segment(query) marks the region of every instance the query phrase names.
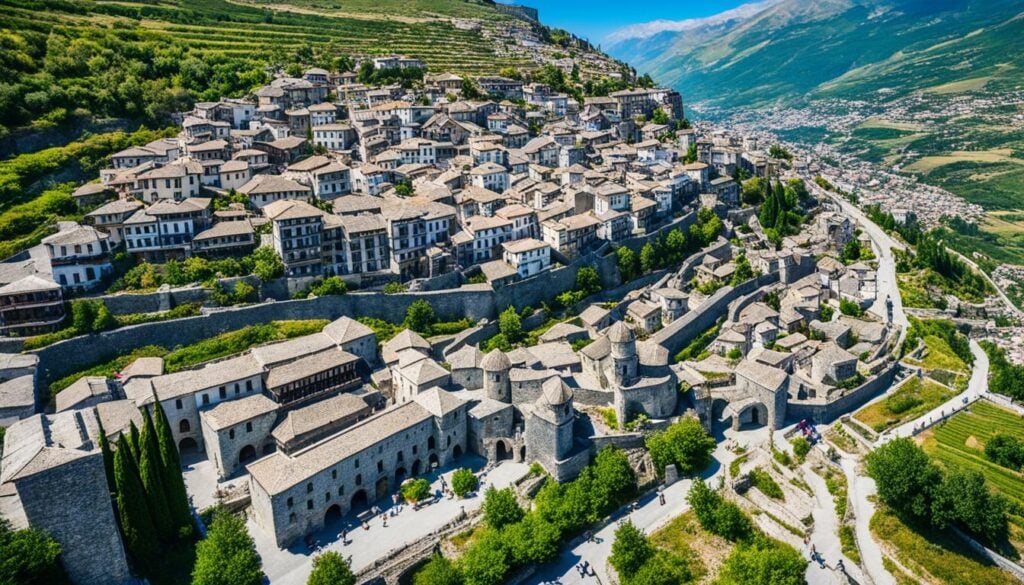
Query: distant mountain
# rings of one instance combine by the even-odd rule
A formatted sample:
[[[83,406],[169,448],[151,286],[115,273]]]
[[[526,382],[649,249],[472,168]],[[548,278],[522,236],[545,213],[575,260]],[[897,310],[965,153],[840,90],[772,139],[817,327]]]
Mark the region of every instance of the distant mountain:
[[[841,97],[855,99],[874,99],[888,95],[904,95],[915,90],[938,88],[948,92],[973,90],[982,87],[1018,87],[1024,65],[1024,2],[1013,0],[767,0],[707,19],[677,22],[659,22],[629,27],[613,34],[605,51],[685,93],[691,101],[723,106],[749,106],[796,102],[805,97]]]

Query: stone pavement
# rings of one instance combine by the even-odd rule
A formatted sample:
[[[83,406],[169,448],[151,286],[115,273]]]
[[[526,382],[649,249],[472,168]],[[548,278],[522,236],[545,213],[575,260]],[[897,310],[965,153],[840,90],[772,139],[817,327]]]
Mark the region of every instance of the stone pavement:
[[[840,461],[847,479],[848,487],[848,494],[855,516],[855,534],[861,553],[864,568],[874,585],[896,585],[895,579],[883,565],[881,549],[871,534],[869,526],[870,520],[875,510],[875,505],[870,499],[876,492],[875,482],[871,478],[857,475],[857,460],[850,457],[845,457]]]
[[[417,511],[406,505],[397,516],[387,518],[387,528],[383,526],[381,515],[369,522],[370,530],[363,530],[351,515],[314,535],[318,546],[325,550],[337,551],[351,560],[353,571],[358,572],[394,551],[410,545],[426,537],[457,518],[465,511],[470,513],[482,506],[483,496],[479,495],[462,500],[442,499]],[[311,570],[312,557],[317,553],[300,541],[287,549],[278,549],[271,534],[249,519],[247,525],[262,559],[264,571],[272,585],[304,585]],[[483,481],[481,490],[492,485],[500,489],[517,481],[529,472],[529,467],[525,464],[506,461],[489,471]],[[463,456],[456,465],[447,467],[440,471],[450,486],[450,474],[459,467],[481,467],[483,460],[473,456]],[[440,474],[434,473],[422,476],[431,481],[432,490],[441,490]],[[348,545],[343,545],[338,536],[343,524],[348,526]],[[386,513],[392,507],[389,501],[376,503]]]
[[[828,491],[825,480],[811,469],[810,464],[806,463],[801,466],[804,479],[813,491],[816,504],[812,513],[814,518],[813,530],[809,537],[809,544],[802,551],[806,558],[810,558],[810,547],[812,543],[823,564],[813,561],[808,564],[806,580],[809,585],[821,585],[846,584],[850,580],[836,568],[838,560],[842,559],[847,574],[858,583],[866,583],[863,573],[859,567],[842,553],[842,547],[838,533],[839,523],[835,510],[833,497]]]

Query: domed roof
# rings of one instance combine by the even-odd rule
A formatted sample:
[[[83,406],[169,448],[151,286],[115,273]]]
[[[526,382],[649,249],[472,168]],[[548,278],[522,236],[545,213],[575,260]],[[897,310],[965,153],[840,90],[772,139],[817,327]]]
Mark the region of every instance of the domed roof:
[[[607,335],[609,339],[612,343],[626,343],[635,341],[635,333],[624,321],[619,321],[612,325]]]
[[[511,368],[511,363],[507,355],[499,349],[494,349],[485,356],[481,362],[481,366],[484,371],[493,372],[507,370]]]
[[[573,395],[571,389],[563,382],[561,378],[556,376],[549,379],[543,383],[541,397],[542,401],[552,406],[558,406],[564,404],[570,400]]]

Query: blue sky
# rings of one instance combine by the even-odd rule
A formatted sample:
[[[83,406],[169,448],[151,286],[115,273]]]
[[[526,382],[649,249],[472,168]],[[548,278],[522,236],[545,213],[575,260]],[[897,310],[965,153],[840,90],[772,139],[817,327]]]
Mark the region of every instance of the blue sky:
[[[674,2],[626,2],[607,0],[498,0],[507,3],[519,3],[537,8],[544,23],[571,31],[596,43],[606,42],[606,38],[609,33],[626,26],[658,20],[682,20],[707,17],[735,8],[751,0],[678,0]]]

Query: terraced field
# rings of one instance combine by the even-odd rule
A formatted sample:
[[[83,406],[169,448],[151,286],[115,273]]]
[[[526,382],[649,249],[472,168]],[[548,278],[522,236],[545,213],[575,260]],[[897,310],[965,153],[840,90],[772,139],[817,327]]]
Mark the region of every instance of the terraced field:
[[[866,406],[854,414],[854,418],[870,427],[878,433],[900,425],[924,414],[956,395],[950,389],[928,379],[921,380],[915,377],[909,380],[889,396]]]
[[[431,70],[467,73],[495,73],[503,66],[530,68],[536,66],[526,57],[500,55],[478,30],[465,30],[444,19],[418,19],[410,21],[382,16],[377,20],[265,9],[228,3],[221,0],[177,0],[158,4],[126,1],[110,2],[49,2],[46,11],[39,11],[29,2],[6,2],[0,5],[0,28],[47,33],[57,26],[68,36],[87,38],[98,29],[115,30],[122,38],[142,41],[174,38],[191,50],[283,62],[285,57],[304,48],[322,50],[332,54],[359,55],[398,53],[423,59]],[[502,15],[482,5],[465,3],[465,11],[472,11],[483,19],[500,20]]]
[[[1013,412],[985,401],[981,401],[971,406],[969,411],[958,414],[936,428],[924,438],[923,447],[933,457],[941,463],[955,465],[980,471],[985,475],[989,483],[1005,495],[1024,505],[1024,475],[993,463],[986,458],[983,451],[986,441],[997,433],[1010,434],[1024,439],[1024,418]]]

